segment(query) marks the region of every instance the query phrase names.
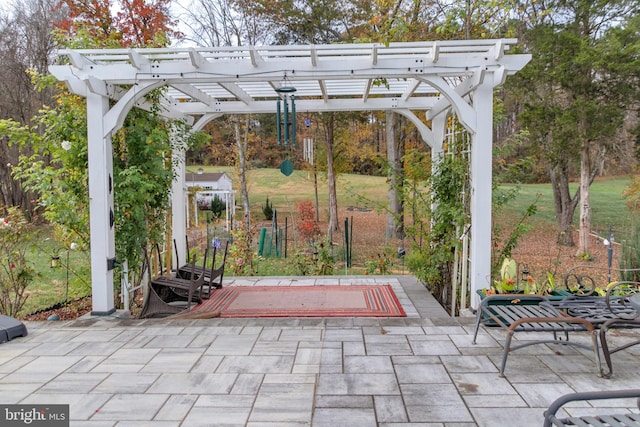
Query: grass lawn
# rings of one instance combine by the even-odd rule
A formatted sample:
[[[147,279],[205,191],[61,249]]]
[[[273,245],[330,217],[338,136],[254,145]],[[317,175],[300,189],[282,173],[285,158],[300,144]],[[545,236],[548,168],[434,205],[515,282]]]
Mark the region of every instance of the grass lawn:
[[[249,190],[252,213],[260,215],[267,196],[277,209],[288,213],[291,210],[295,211],[295,201],[303,199],[314,200],[313,173],[297,170],[289,177],[284,176],[278,169],[260,169],[249,171]],[[591,204],[592,228],[595,233],[608,234],[608,229],[611,224],[615,231],[622,232],[631,228],[633,220],[622,194],[631,181],[631,176],[597,178],[591,186]],[[356,205],[362,206],[368,202],[372,209],[386,206],[387,190],[386,178],[348,174],[341,174],[338,179],[338,201],[340,206]],[[552,224],[556,222],[552,187],[548,184],[524,184],[518,185],[506,184],[501,187],[519,189],[518,197],[509,204],[507,210],[515,214],[522,213],[539,195],[538,210],[535,218]],[[328,208],[328,196],[326,179],[318,177],[320,210]],[[230,167],[203,167],[207,172],[224,171],[237,183],[238,181],[235,169]],[[578,223],[579,209],[575,209],[574,224]],[[574,193],[578,188],[578,183],[573,183],[570,188]],[[238,191],[236,198],[241,197]]]
[[[609,233],[609,226],[611,225],[615,234],[624,235],[630,230],[634,219],[628,210],[622,194],[631,181],[631,177],[615,177],[611,178],[596,179],[590,188],[592,231],[602,236],[607,237]],[[524,184],[516,187],[520,189],[518,197],[510,203],[508,209],[514,213],[523,212],[529,204],[535,201],[536,197],[540,195],[537,214],[535,218],[552,224],[556,224],[552,187],[548,184]],[[577,208],[574,217],[574,224],[578,225],[579,213],[579,208]],[[578,188],[578,183],[573,183],[570,188],[574,193]],[[505,188],[512,188],[517,186],[511,185],[504,185]]]
[[[248,190],[253,213],[259,213],[259,218],[262,214],[262,207],[265,203],[267,196],[277,210],[289,213],[291,211],[295,212],[295,202],[299,200],[315,200],[313,172],[296,170],[289,176],[283,175],[279,169],[268,169],[264,168],[248,171]],[[342,174],[338,176],[337,191],[338,202],[340,206],[363,206],[368,203],[372,209],[386,206],[387,191],[386,177],[376,177],[352,174]],[[239,180],[236,170],[232,167],[222,167],[204,166],[204,172],[225,172],[232,178],[236,191],[236,203],[241,206],[241,195],[239,189]],[[322,174],[318,174],[318,193],[320,211],[328,209],[328,191],[326,178]],[[196,169],[200,166],[190,166],[187,170]]]
[[[38,276],[27,288],[29,295],[22,312],[28,314],[64,301],[67,296],[69,300],[85,296],[91,292],[89,269],[89,260],[88,255],[78,251],[65,251],[60,244],[53,239],[49,228],[44,228],[39,240],[35,244],[28,258],[33,264]],[[52,268],[51,257],[57,252],[60,258],[58,266]]]

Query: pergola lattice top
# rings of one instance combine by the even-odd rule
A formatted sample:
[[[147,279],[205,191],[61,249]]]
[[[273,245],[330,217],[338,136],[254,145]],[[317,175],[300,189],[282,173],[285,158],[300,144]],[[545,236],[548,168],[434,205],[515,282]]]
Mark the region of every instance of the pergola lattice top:
[[[341,44],[329,45],[193,48],[65,50],[59,52],[59,58],[67,58],[70,65],[51,66],[52,74],[74,86],[74,81],[89,80],[89,90],[99,90],[91,85],[92,79],[107,83],[106,94],[113,99],[121,99],[127,86],[138,85],[169,86],[163,102],[167,117],[186,118],[214,114],[274,112],[275,100],[280,96],[275,90],[285,82],[295,87],[298,111],[362,111],[401,108],[413,110],[434,110],[431,115],[437,114],[452,104],[441,95],[453,88],[459,96],[465,96],[481,83],[486,70],[497,74],[496,85],[526,64],[528,55],[504,55],[516,39],[495,40],[474,40],[375,44]],[[75,85],[71,91],[82,94],[84,85]]]

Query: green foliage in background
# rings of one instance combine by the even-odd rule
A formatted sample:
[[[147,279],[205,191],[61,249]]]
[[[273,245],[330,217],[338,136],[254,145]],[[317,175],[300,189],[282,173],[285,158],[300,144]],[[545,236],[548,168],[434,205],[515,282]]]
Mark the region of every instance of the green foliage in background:
[[[27,256],[31,246],[37,237],[38,229],[26,219],[17,207],[0,208],[0,215],[4,215],[0,219],[0,313],[14,317],[21,311],[28,297],[27,286],[35,279],[37,275],[32,263]]]

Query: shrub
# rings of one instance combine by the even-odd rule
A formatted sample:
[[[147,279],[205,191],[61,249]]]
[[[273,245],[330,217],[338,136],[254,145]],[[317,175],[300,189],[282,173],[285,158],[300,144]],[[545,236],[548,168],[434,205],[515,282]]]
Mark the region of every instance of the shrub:
[[[369,259],[370,260],[365,261],[365,274],[370,275],[375,274],[379,274],[384,275],[388,274],[390,270],[393,265],[392,259],[385,253],[378,253],[374,258],[373,254]]]
[[[311,201],[309,200],[302,200],[297,202],[297,216],[298,214],[297,230],[299,233],[302,240],[307,243],[312,244],[320,234],[320,231],[318,223],[315,219],[315,210]]]
[[[253,248],[252,229],[248,227],[244,222],[232,231],[233,242],[230,247],[227,259],[229,263],[230,268],[235,276],[249,275],[250,276],[254,274],[253,265]]]
[[[272,220],[273,218],[273,208],[271,203],[270,202],[268,197],[267,196],[265,205],[263,205],[263,209],[262,210],[266,220]]]
[[[28,242],[33,242],[38,231],[24,217],[20,211],[14,207],[6,208],[4,218],[0,218],[0,312],[13,317],[17,315],[24,305],[28,297],[26,289],[37,274],[27,259]]]
[[[222,201],[218,195],[215,195],[211,203],[211,205],[210,209],[212,212],[213,217],[217,219],[221,217],[222,213],[226,210],[226,204]]]
[[[331,251],[331,243],[326,239],[325,242],[321,242],[318,246],[317,253],[316,269],[315,273],[318,275],[330,275],[334,273],[335,261]]]

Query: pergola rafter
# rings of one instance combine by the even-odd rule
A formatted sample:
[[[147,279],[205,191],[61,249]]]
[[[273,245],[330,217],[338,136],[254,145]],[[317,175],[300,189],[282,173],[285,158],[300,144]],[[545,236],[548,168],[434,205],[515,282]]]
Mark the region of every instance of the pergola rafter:
[[[111,179],[112,170],[111,161],[98,160],[100,155],[112,156],[111,135],[120,128],[131,107],[150,108],[144,96],[154,89],[167,88],[160,100],[160,112],[168,118],[182,120],[198,129],[214,118],[225,114],[272,113],[281,95],[274,90],[284,85],[295,86],[297,113],[315,112],[391,110],[403,115],[416,125],[426,143],[431,145],[435,160],[441,151],[447,112],[454,110],[460,121],[472,135],[471,171],[472,192],[471,197],[472,220],[471,279],[473,289],[482,287],[490,276],[491,165],[493,89],[503,83],[506,77],[519,71],[530,59],[530,55],[507,54],[516,39],[502,39],[378,44],[353,44],[286,46],[249,46],[206,48],[103,49],[95,50],[63,50],[59,52],[57,64],[50,67],[51,73],[66,83],[72,92],[87,97],[89,137],[89,170],[94,179],[90,180],[93,310],[96,315],[113,312],[113,277],[108,259],[113,259],[113,230],[109,219],[113,212],[111,188],[103,184]],[[184,164],[182,162],[172,194],[174,235],[183,237],[185,228],[184,214],[176,207],[184,193]],[[427,122],[417,116],[416,111],[423,111]]]

